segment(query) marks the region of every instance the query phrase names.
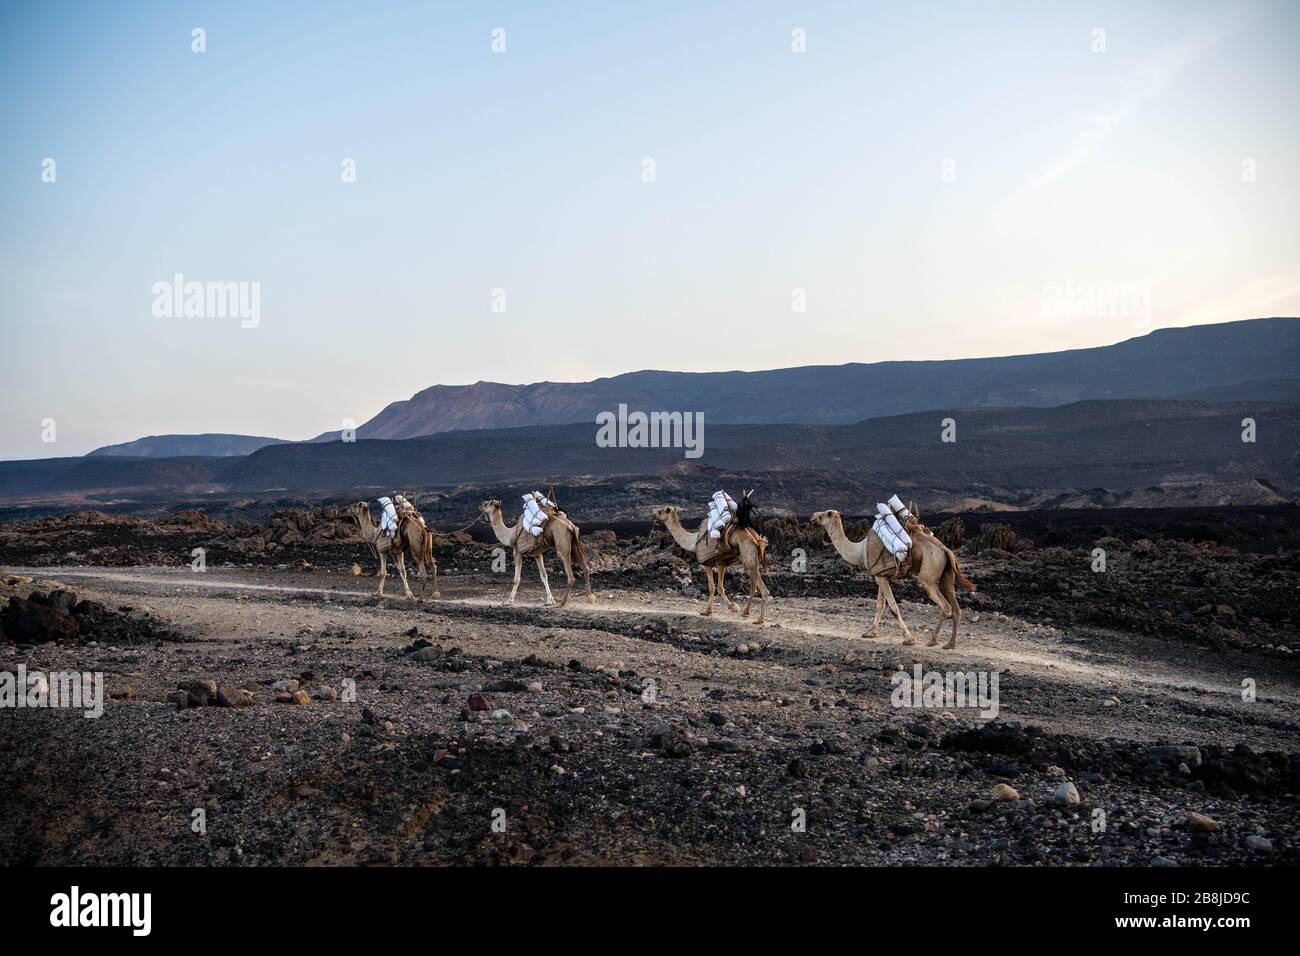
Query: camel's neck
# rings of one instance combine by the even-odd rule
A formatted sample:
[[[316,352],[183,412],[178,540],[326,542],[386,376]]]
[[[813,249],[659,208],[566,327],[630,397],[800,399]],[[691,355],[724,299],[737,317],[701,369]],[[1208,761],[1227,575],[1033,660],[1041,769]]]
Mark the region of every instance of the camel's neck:
[[[360,515],[353,515],[361,536],[365,540],[372,542],[378,535],[379,531],[379,527],[372,522],[367,521]]]
[[[498,541],[504,545],[512,545],[514,541],[514,526],[507,526],[504,522],[500,510],[494,510],[491,516],[491,526]]]
[[[863,542],[853,542],[849,540],[845,532],[841,521],[837,519],[832,524],[828,531],[832,543],[839,555],[847,562],[855,566],[863,564]]]
[[[671,514],[665,519],[664,523],[677,545],[690,552],[694,552],[697,544],[697,538],[683,527],[677,515]]]

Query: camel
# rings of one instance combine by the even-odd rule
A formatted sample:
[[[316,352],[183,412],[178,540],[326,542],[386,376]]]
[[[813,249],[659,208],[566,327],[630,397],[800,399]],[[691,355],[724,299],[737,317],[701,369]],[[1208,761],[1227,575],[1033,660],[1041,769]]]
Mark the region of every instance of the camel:
[[[873,640],[878,637],[880,623],[886,603],[897,620],[905,638],[903,645],[915,645],[915,640],[904,622],[892,592],[891,581],[914,575],[924,591],[939,608],[940,614],[928,646],[937,646],[944,619],[952,616],[952,635],[944,649],[956,648],[961,611],[957,601],[954,580],[974,592],[975,586],[960,572],[955,554],[921,525],[915,503],[908,503],[911,516],[902,523],[912,540],[908,560],[897,571],[889,575],[877,574],[874,578],[877,588],[876,612],[871,630],[862,635]],[[871,532],[862,540],[855,542],[847,538],[839,511],[828,510],[814,513],[809,520],[826,530],[835,549],[846,562],[857,569],[866,569]]]
[[[715,590],[714,573],[718,576],[716,590],[730,609],[745,616],[750,615],[756,590],[761,591],[760,610],[754,623],[763,624],[766,604],[771,595],[762,577],[761,571],[765,564],[766,539],[750,529],[740,529],[735,521],[728,525],[724,532],[731,547],[720,549],[715,557],[702,562],[698,558],[697,545],[706,532],[707,522],[702,522],[697,532],[689,532],[681,523],[678,510],[675,506],[665,506],[651,510],[651,517],[665,526],[677,545],[693,555],[704,570],[708,584],[708,604],[701,614],[705,616],[713,615]],[[724,581],[726,570],[738,557],[750,577],[749,599],[745,609],[742,613],[725,592]]]
[[[565,592],[558,606],[564,608],[567,604],[574,581],[573,563],[576,559],[583,572],[588,604],[597,602],[591,590],[591,574],[587,554],[580,541],[580,530],[565,515],[552,516],[546,523],[540,538],[529,554],[536,561],[540,578],[546,594],[545,606],[555,606],[545,566],[545,554],[553,548],[563,561],[567,580]],[[513,606],[520,583],[523,560],[527,544],[519,541],[522,530],[518,521],[508,527],[504,522],[499,499],[481,502],[480,510],[488,519],[499,542],[513,551],[515,567],[513,585],[504,606]]]
[[[357,523],[361,538],[369,545],[379,558],[380,568],[377,596],[383,598],[387,571],[387,555],[391,551],[396,557],[406,599],[414,601],[415,597],[410,589],[403,557],[408,551],[416,564],[421,586],[421,601],[425,596],[426,565],[431,571],[433,600],[441,598],[437,586],[437,565],[432,553],[433,533],[408,516],[399,520],[397,536],[391,537],[383,534],[379,524],[372,517],[367,502],[361,501],[349,507],[348,512]]]

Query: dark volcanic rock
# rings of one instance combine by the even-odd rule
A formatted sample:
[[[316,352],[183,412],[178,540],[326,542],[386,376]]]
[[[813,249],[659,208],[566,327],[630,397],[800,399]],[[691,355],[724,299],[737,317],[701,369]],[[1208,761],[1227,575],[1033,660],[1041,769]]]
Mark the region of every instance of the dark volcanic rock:
[[[8,639],[18,643],[36,643],[74,641],[79,637],[80,629],[76,618],[64,607],[51,605],[15,596],[11,598],[3,617],[3,627]]]

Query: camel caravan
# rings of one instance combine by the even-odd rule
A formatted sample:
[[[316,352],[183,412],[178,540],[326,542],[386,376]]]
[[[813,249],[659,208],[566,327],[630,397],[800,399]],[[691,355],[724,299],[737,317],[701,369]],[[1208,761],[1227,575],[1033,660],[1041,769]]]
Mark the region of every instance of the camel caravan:
[[[897,620],[907,646],[916,644],[895,600],[891,583],[913,577],[940,611],[928,646],[938,645],[944,622],[951,618],[951,636],[944,649],[956,648],[961,612],[956,593],[956,583],[974,592],[975,586],[960,571],[955,554],[921,523],[915,502],[905,505],[896,495],[878,505],[870,530],[860,542],[848,539],[839,511],[829,510],[813,513],[810,522],[823,528],[836,552],[852,567],[864,571],[876,584],[876,609],[872,626],[862,636],[876,639],[886,606]],[[761,603],[754,623],[763,624],[770,593],[764,578],[768,540],[760,533],[751,491],[745,492],[738,503],[721,489],[710,498],[707,515],[693,531],[683,526],[677,506],[660,506],[649,512],[653,523],[662,525],[676,544],[704,570],[709,596],[701,615],[713,615],[716,596],[733,612],[748,618],[757,595]],[[581,569],[588,603],[594,603],[590,565],[578,526],[543,493],[535,491],[522,495],[523,508],[514,525],[506,525],[499,499],[481,502],[479,520],[488,520],[497,541],[514,555],[514,578],[505,606],[514,606],[525,557],[535,560],[547,607],[556,606],[544,560],[552,551],[560,557],[566,576],[566,588],[557,606],[566,607],[575,581],[574,565]],[[429,528],[415,506],[401,494],[378,498],[381,518],[375,521],[366,502],[356,502],[348,510],[380,565],[377,596],[383,598],[388,556],[395,556],[407,600],[414,600],[404,567],[408,552],[416,564],[423,600],[427,572],[433,599],[438,600],[437,567],[431,550],[434,536],[446,536]],[[749,580],[748,602],[742,612],[725,590],[725,572],[735,564],[743,568]]]

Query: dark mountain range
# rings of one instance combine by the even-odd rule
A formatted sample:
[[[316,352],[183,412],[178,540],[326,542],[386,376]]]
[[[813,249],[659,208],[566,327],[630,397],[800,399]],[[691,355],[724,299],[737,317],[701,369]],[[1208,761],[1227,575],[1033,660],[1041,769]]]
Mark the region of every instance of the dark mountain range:
[[[719,425],[706,427],[703,457],[692,462],[678,449],[599,448],[594,424],[549,426],[517,430],[462,431],[397,441],[370,440],[270,446],[225,468],[220,479],[229,490],[256,493],[285,489],[336,491],[345,488],[421,487],[572,476],[690,474],[708,469],[752,473],[803,470],[839,471],[881,486],[924,484],[952,495],[1009,503],[1075,495],[1079,489],[1164,489],[1200,503],[1260,503],[1294,499],[1300,492],[1300,406],[1131,400],[1081,402],[1053,408],[992,408],[926,412],[868,420],[851,425]],[[1242,420],[1245,416],[1256,420],[1257,442],[1242,442]],[[957,441],[943,442],[941,421],[953,418]]]
[[[1208,401],[1300,401],[1300,318],[1269,318],[1157,331],[1106,347],[996,358],[810,366],[752,372],[691,373],[647,370],[586,382],[515,385],[487,382],[464,386],[434,385],[403,401],[394,402],[357,429],[358,438],[403,439],[452,431],[594,422],[596,414],[626,404],[631,410],[702,412],[709,424],[842,424],[940,407],[1045,407],[1089,399],[1184,398]],[[245,455],[282,440],[238,435],[160,435],[97,449],[89,454],[148,457]],[[339,438],[338,431],[318,435],[317,442]]]
[[[731,474],[730,486],[747,480],[771,489],[772,503],[800,507],[812,497],[871,495],[874,489],[897,489],[937,508],[1266,504],[1300,500],[1300,405],[1127,400],[1082,402],[1051,408],[994,408],[929,411],[841,425],[706,425],[702,458],[686,460],[682,449],[605,448],[596,443],[596,424],[449,432],[416,439],[274,444],[242,458],[84,458],[0,463],[0,497],[5,505],[181,500],[194,501],[373,496],[396,489],[455,491],[456,487],[543,485],[550,481],[604,486],[608,512],[618,510],[619,488],[674,486],[698,496]],[[1254,419],[1256,442],[1242,442],[1244,418]],[[942,441],[943,420],[953,419],[956,441]]]
[[[593,422],[597,413],[625,404],[631,409],[701,411],[710,424],[739,423],[841,424],[941,407],[1047,407],[1088,399],[1173,398],[1190,390],[1232,386],[1230,400],[1277,400],[1277,379],[1295,379],[1300,365],[1300,318],[1270,318],[1175,329],[1163,329],[1107,347],[997,358],[811,366],[764,371],[695,373],[644,370],[589,382],[516,385],[482,382],[466,386],[434,386],[387,407],[357,430],[358,438],[401,439],[449,431]]]
[[[103,457],[107,456],[156,458],[190,456],[206,456],[223,457],[247,455],[267,445],[281,443],[282,439],[231,434],[211,434],[151,436],[124,443],[100,447],[88,453],[87,457]]]

